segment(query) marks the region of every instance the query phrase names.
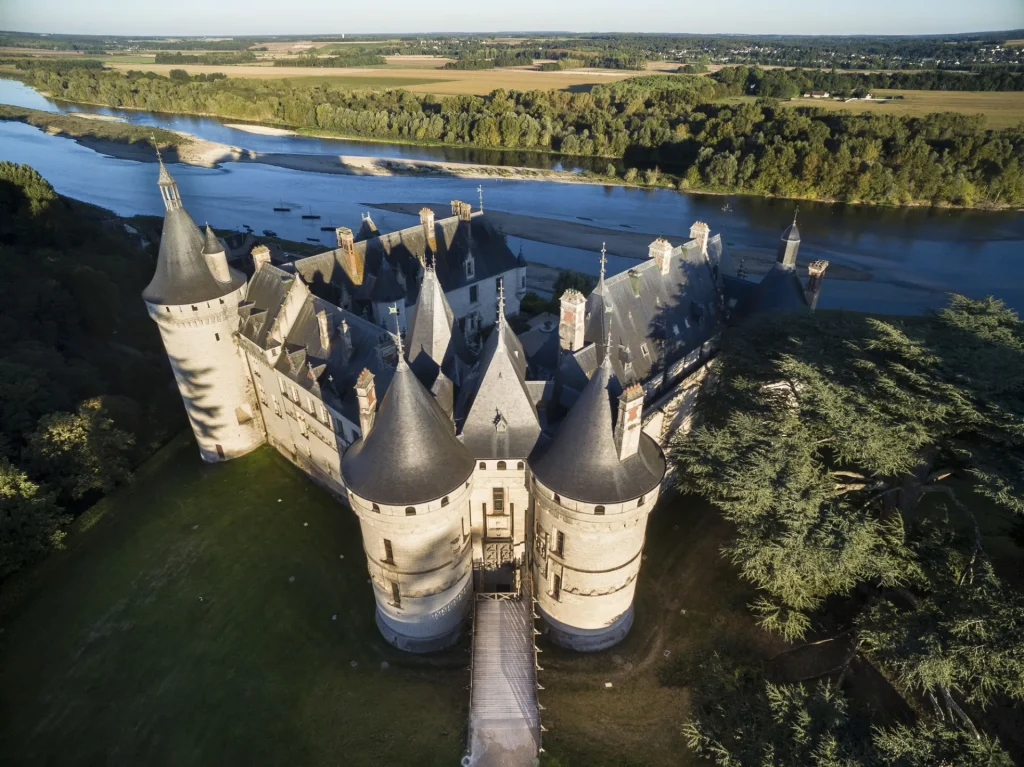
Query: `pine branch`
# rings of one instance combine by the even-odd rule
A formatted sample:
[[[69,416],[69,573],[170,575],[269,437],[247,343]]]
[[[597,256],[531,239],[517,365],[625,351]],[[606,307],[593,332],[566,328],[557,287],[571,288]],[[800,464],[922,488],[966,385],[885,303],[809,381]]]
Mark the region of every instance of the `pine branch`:
[[[973,569],[979,553],[984,553],[980,526],[974,513],[965,505],[961,502],[952,488],[947,486],[930,485],[922,488],[922,492],[937,492],[948,496],[957,508],[967,516],[973,525],[974,533],[974,549],[967,567],[961,577],[958,585],[963,585],[969,573],[973,583]]]
[[[955,702],[952,698],[946,685],[939,685],[939,688],[947,705],[953,713],[954,711],[964,724],[971,732],[976,741],[981,741],[981,736],[973,722],[967,714]]]

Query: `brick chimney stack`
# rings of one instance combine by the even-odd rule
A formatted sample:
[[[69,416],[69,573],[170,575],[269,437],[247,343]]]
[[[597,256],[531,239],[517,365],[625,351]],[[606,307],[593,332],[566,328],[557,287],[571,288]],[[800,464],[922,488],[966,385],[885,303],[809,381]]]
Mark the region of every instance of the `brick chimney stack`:
[[[822,287],[824,274],[829,264],[828,260],[815,260],[808,265],[808,279],[805,293],[808,304],[811,310],[815,310]]]
[[[697,241],[702,254],[706,257],[708,253],[707,248],[710,233],[710,229],[707,223],[700,221],[696,221],[692,226],[690,230],[690,238]]]
[[[615,428],[615,441],[619,459],[624,460],[638,453],[640,440],[644,397],[644,390],[640,385],[635,383],[627,387],[622,393],[619,398],[617,421]]]
[[[364,279],[364,266],[363,259],[356,251],[353,231],[347,227],[337,227],[336,232],[338,248],[341,252],[341,265],[353,283],[360,286]]]
[[[436,251],[435,222],[435,215],[431,208],[424,207],[419,211],[420,220],[428,246],[432,252]]]
[[[363,440],[368,436],[373,427],[376,413],[376,394],[373,374],[365,367],[357,379],[355,387],[359,409],[360,429]]]
[[[460,221],[469,222],[472,214],[472,209],[470,204],[457,200],[452,200],[451,203],[452,211],[452,215],[458,217]]]
[[[253,258],[254,270],[258,272],[265,264],[269,264],[271,261],[271,256],[269,247],[263,244],[261,244],[254,247],[251,252],[252,258]]]
[[[584,344],[586,300],[582,293],[573,289],[569,289],[563,293],[560,299],[560,309],[559,336],[561,349],[568,352],[574,352],[580,349]]]
[[[669,242],[663,238],[659,238],[650,244],[649,249],[649,257],[656,260],[658,264],[661,276],[667,276],[670,270],[671,258],[673,248]]]
[[[318,324],[320,341],[321,347],[325,350],[329,350],[331,346],[332,329],[331,324],[331,318],[325,310],[319,310],[316,315]]]

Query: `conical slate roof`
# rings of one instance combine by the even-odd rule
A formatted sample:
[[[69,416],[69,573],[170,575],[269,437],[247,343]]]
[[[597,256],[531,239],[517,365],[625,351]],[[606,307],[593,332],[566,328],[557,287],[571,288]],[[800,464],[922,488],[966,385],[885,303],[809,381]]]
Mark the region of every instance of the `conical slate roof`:
[[[205,247],[213,235],[209,228],[205,238],[187,212],[180,204],[171,205],[165,201],[168,207],[165,213],[156,269],[152,279],[141,295],[149,304],[166,305],[186,305],[210,301],[233,292],[245,284],[245,276],[236,270],[230,269],[230,282],[220,283],[211,272],[203,255]],[[176,183],[161,161],[158,185],[172,188],[176,197]],[[224,249],[218,245],[218,251]]]
[[[368,435],[354,443],[344,454],[341,469],[345,484],[358,496],[373,502],[399,506],[420,504],[440,498],[461,487],[469,478],[474,468],[474,459],[454,435],[454,425],[416,377],[401,356],[393,379],[378,409],[375,424]]]
[[[619,459],[614,436],[614,427],[621,388],[612,371],[610,355],[606,356],[563,421],[553,440],[537,459],[531,461],[531,469],[539,480],[553,491],[568,498],[587,503],[619,503],[637,498],[654,490],[665,476],[666,464],[662,451],[648,435],[641,434],[638,452],[624,460]]]
[[[788,242],[800,242],[801,238],[800,233],[795,220],[790,226],[785,229],[781,237],[782,240]]]
[[[457,356],[468,362],[470,357],[454,314],[447,301],[434,269],[428,267],[424,272],[419,296],[408,327],[407,347],[410,364],[422,382],[427,386],[431,386],[439,371],[443,370],[449,378],[455,378],[454,363]]]
[[[474,457],[481,458],[528,457],[535,446],[541,431],[535,406],[526,386],[526,356],[521,343],[508,327],[504,316],[503,307],[499,307],[498,325],[486,341],[480,360],[479,373],[462,431],[463,442]]]
[[[224,249],[208,223],[206,226],[204,238],[204,244],[202,252],[205,255],[210,255],[222,252]]]

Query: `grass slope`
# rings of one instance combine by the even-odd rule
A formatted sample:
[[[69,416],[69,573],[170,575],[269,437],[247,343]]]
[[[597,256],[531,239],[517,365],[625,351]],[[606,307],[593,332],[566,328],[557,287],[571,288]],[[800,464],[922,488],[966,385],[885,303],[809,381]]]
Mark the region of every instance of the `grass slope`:
[[[202,465],[189,435],[178,438],[140,471],[134,485],[102,502],[82,520],[71,537],[75,548],[44,563],[21,602],[0,614],[0,761],[8,765],[290,765],[454,765],[463,751],[467,693],[466,655],[460,650],[426,660],[392,651],[378,636],[357,521],[351,513],[268,447],[224,465]]]

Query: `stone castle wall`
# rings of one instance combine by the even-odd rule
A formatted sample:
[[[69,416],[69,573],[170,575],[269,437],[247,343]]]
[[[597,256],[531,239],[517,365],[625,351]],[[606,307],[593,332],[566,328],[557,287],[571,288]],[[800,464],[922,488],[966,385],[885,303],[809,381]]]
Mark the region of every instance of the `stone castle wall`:
[[[171,306],[146,304],[151,317],[157,324],[203,460],[213,462],[239,457],[265,443],[264,427],[254,389],[235,337],[238,326],[238,303],[245,297],[244,287],[219,299],[194,305]]]

